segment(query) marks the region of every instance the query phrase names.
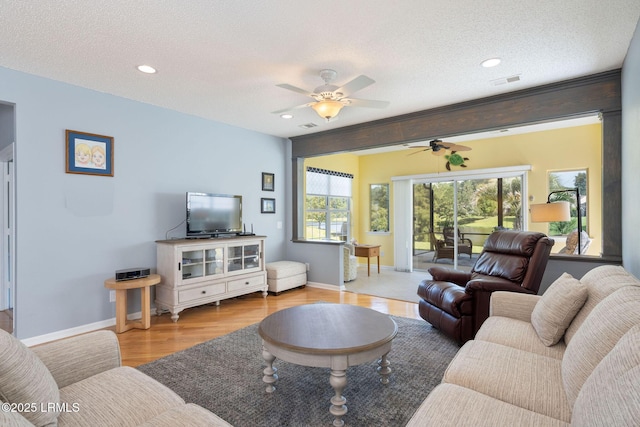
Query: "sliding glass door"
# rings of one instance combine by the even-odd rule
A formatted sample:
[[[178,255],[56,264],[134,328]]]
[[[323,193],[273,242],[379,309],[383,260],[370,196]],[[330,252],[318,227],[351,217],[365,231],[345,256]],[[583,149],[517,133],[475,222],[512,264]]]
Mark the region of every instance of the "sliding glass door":
[[[414,265],[416,269],[428,268],[429,263],[448,263],[457,268],[459,261],[463,260],[465,265],[470,266],[481,251],[487,237],[494,231],[500,229],[522,229],[523,215],[521,199],[523,183],[523,175],[509,177],[481,178],[470,178],[447,180],[415,180],[413,184],[413,249]]]

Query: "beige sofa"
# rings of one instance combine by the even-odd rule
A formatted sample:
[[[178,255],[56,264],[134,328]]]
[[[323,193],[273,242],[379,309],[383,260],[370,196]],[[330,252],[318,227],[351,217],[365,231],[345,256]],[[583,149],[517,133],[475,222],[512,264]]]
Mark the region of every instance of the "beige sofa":
[[[227,422],[199,406],[192,404],[185,404],[184,400],[168,388],[134,368],[122,367],[118,342],[114,333],[109,331],[99,331],[29,348],[8,333],[0,330],[0,398],[2,405],[0,412],[0,426],[80,426],[121,427],[125,426],[172,427],[180,425],[197,426],[231,426]]]
[[[474,340],[468,342],[461,348],[448,367],[441,383],[429,395],[408,423],[411,427],[438,426],[637,426],[640,421],[640,282],[621,267],[601,266],[590,271],[578,281],[565,274],[548,289],[544,296],[499,292],[494,293],[491,302],[491,315],[479,330]],[[556,329],[551,331],[560,341],[555,344],[549,342],[547,332],[540,326],[546,323],[555,325]],[[546,304],[555,304],[554,312],[550,313]]]

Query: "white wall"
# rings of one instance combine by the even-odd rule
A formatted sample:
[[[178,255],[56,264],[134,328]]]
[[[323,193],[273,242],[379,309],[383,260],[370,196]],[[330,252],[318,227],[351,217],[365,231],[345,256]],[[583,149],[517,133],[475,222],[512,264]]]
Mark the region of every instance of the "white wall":
[[[638,236],[640,232],[640,196],[638,188],[639,177],[638,168],[640,161],[640,79],[637,78],[640,74],[640,22],[638,23],[622,69],[622,224],[623,238],[622,242],[623,264],[625,268],[637,277],[640,277],[640,240]]]
[[[6,69],[0,67],[0,101],[15,103],[16,121],[17,227],[16,318],[17,336],[23,339],[114,318],[115,310],[102,283],[118,269],[143,266],[155,268],[156,258],[154,240],[165,239],[165,233],[185,219],[184,195],[186,191],[218,192],[243,195],[243,221],[258,234],[267,235],[266,256],[268,261],[282,258],[285,252],[285,225],[278,230],[277,221],[285,222],[284,203],[279,205],[276,215],[260,213],[260,197],[272,197],[284,202],[286,144],[283,139],[199,118],[137,102]],[[114,137],[114,178],[65,174],[65,128]],[[261,172],[275,173],[276,192],[261,192]],[[130,300],[129,312],[139,311],[139,303],[136,296]],[[168,237],[184,236],[183,225]]]

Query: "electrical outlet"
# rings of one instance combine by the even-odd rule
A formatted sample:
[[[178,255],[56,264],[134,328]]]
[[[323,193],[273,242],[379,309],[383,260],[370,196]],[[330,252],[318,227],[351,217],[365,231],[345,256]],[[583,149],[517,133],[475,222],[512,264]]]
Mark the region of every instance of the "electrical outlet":
[[[116,298],[116,291],[114,290],[110,290],[109,293],[109,302],[115,302]]]
[[[384,251],[381,251],[380,254],[381,257],[384,257]]]
[[[306,267],[306,271],[310,271],[310,265],[309,263],[305,263]]]

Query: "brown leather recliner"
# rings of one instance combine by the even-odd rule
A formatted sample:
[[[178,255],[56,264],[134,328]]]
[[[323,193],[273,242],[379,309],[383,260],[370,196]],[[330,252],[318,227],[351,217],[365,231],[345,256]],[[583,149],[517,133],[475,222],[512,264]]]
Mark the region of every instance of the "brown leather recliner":
[[[554,241],[542,233],[522,231],[504,230],[492,233],[488,238],[478,259],[470,272],[464,272],[442,267],[432,267],[428,270],[434,279],[423,280],[418,287],[420,316],[435,327],[453,338],[461,344],[472,339],[479,328],[489,315],[489,305],[492,291],[509,291],[536,294],[540,285]]]

